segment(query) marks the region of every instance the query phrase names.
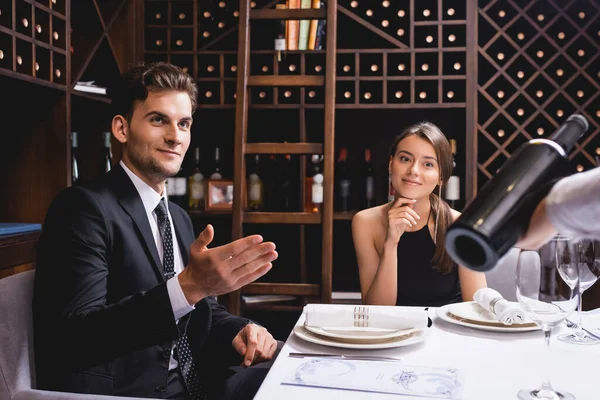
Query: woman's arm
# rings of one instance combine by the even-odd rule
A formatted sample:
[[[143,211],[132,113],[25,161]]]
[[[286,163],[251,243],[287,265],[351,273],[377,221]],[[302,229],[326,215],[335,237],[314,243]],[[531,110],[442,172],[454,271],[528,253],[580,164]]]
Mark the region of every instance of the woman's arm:
[[[487,287],[487,285],[485,273],[473,271],[459,264],[458,269],[459,280],[461,289],[461,293],[463,301],[472,301],[474,294],[478,289]],[[461,215],[458,211],[451,209],[452,216],[454,221]]]
[[[353,240],[358,262],[362,299],[364,304],[381,305],[395,305],[397,297],[397,257],[396,246],[384,245],[383,251],[381,257],[377,251],[374,240],[373,219],[368,211],[358,212],[353,218],[352,223],[352,230]]]
[[[471,270],[463,266],[459,265],[458,270],[459,280],[461,289],[461,293],[463,301],[472,301],[474,294],[478,289],[487,287],[486,277],[484,273]]]

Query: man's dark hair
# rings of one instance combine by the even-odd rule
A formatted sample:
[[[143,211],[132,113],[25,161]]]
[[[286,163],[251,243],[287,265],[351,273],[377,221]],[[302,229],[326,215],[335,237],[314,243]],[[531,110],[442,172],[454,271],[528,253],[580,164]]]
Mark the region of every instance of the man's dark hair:
[[[158,92],[168,90],[173,90],[187,93],[190,98],[192,106],[192,113],[196,110],[198,89],[195,80],[178,66],[165,62],[159,62],[147,63],[141,62],[133,67],[123,74],[119,83],[113,87],[111,93],[114,115],[123,115],[130,123],[133,113],[135,100],[144,101],[148,96],[149,92],[155,91]]]

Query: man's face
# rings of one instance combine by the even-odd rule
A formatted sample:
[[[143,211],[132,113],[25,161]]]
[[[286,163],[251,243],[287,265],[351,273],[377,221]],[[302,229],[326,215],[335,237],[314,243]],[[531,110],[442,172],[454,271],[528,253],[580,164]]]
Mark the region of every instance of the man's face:
[[[178,173],[191,140],[192,110],[191,102],[187,93],[173,90],[150,92],[146,100],[136,102],[131,120],[126,131],[123,152],[123,159],[144,180],[154,183],[161,183],[167,178]]]

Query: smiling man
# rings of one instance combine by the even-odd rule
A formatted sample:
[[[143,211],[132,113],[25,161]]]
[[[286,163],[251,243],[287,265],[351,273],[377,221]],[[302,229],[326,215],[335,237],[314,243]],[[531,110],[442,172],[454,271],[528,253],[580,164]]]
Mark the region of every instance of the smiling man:
[[[36,367],[38,388],[83,393],[182,399],[227,398],[252,398],[261,383],[278,348],[278,344],[266,329],[245,319],[231,315],[214,300],[215,296],[236,290],[268,272],[277,256],[274,244],[265,242],[257,234],[220,247],[208,248],[215,232],[210,224],[195,240],[190,217],[165,197],[165,180],[178,172],[190,143],[191,127],[196,106],[197,88],[193,79],[179,68],[168,63],[138,64],[124,75],[122,85],[114,95],[115,116],[112,121],[112,133],[122,146],[122,161],[106,175],[86,186],[68,188],[55,199],[47,214],[38,248],[33,308]]]

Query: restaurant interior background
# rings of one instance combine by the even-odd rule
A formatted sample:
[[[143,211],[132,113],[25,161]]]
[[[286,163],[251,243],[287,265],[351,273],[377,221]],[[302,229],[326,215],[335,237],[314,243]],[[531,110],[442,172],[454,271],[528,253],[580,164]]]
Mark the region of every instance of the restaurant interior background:
[[[338,0],[337,35],[331,40],[323,36],[324,10],[307,10],[307,20],[284,22],[269,18],[252,23],[250,49],[238,42],[239,0],[2,0],[0,8],[0,79],[4,141],[0,149],[0,222],[35,224],[33,230],[0,236],[0,277],[35,268],[35,244],[49,204],[63,188],[95,179],[120,158],[117,146],[104,140],[111,123],[111,102],[105,91],[136,61],[169,61],[182,67],[198,81],[199,93],[191,143],[181,173],[168,181],[170,198],[188,210],[198,234],[209,222],[216,228],[215,246],[246,234],[259,233],[277,244],[279,256],[271,272],[258,282],[221,299],[233,311],[258,320],[284,340],[307,302],[357,302],[358,273],[351,235],[351,218],[359,209],[387,202],[389,189],[387,166],[391,141],[408,125],[426,119],[436,124],[455,144],[454,186],[444,195],[459,212],[520,145],[533,138],[547,138],[569,115],[580,112],[591,125],[570,156],[573,174],[600,165],[600,0],[491,0]],[[215,176],[233,187],[237,200],[212,204],[198,197],[198,190],[208,193]],[[600,289],[596,286],[584,294],[584,309],[600,306]],[[250,79],[244,83],[237,79],[244,74],[238,55],[250,53]],[[322,174],[323,203],[311,201],[316,174]],[[255,0],[252,8],[269,10],[286,1]],[[275,50],[276,38],[282,43],[286,50]],[[257,175],[261,184],[248,180],[250,174]],[[248,85],[247,97],[236,93]],[[247,115],[238,110],[247,101]],[[247,136],[242,122],[247,116]]]

